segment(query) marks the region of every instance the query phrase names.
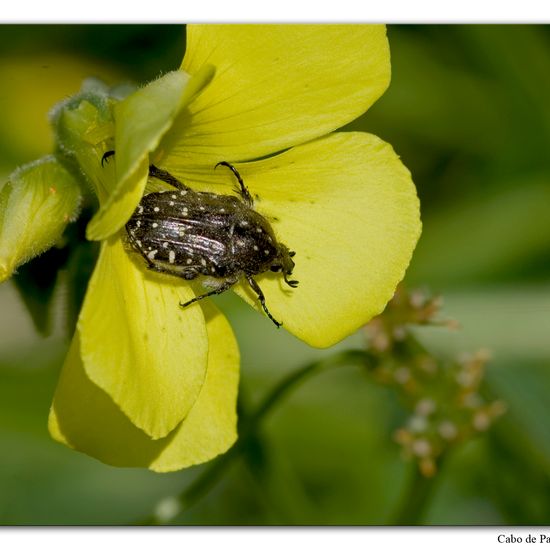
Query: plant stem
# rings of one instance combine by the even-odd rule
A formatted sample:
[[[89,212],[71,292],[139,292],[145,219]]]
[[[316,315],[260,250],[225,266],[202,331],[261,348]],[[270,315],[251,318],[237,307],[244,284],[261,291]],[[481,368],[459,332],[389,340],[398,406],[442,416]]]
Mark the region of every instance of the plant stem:
[[[313,375],[333,367],[345,365],[352,365],[367,366],[368,363],[372,362],[373,358],[369,353],[361,350],[350,350],[313,362],[290,374],[275,386],[269,394],[264,399],[253,414],[249,417],[248,421],[252,427],[256,426],[265,417],[284,396],[308,378]]]
[[[374,358],[368,353],[361,350],[348,350],[332,356],[315,361],[291,373],[281,380],[264,398],[253,413],[241,420],[241,428],[238,441],[230,450],[211,463],[209,467],[190,484],[177,498],[180,507],[177,514],[171,521],[186,511],[212,489],[231,464],[240,454],[250,440],[255,437],[260,424],[268,415],[284,398],[288,394],[311,376],[334,367],[346,365],[352,365],[367,366]],[[154,514],[137,522],[138,525],[157,525],[163,523],[162,519]]]
[[[430,477],[423,476],[416,464],[412,464],[407,488],[402,496],[401,503],[390,525],[409,526],[422,525],[425,514],[436,485],[441,476],[439,472],[442,465],[441,458],[437,466],[437,473]]]

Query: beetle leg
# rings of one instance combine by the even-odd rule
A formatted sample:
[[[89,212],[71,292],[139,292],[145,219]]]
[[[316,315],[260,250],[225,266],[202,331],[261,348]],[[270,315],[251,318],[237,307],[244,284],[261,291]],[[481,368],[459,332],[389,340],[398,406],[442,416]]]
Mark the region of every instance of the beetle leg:
[[[154,177],[171,185],[179,190],[192,191],[189,187],[186,186],[176,178],[166,171],[158,168],[154,165],[151,164],[149,167],[149,176]],[[115,155],[115,150],[110,150],[103,154],[101,161],[101,166],[103,167],[105,162],[111,157]]]
[[[257,295],[261,305],[263,309],[267,315],[276,326],[278,329],[282,324],[273,318],[267,307],[265,302],[265,298],[263,293],[256,281],[250,275],[246,275],[246,278],[250,286],[254,291]]]
[[[115,152],[114,150],[111,150],[104,153],[101,159],[101,166],[104,167],[104,163],[112,156],[114,156]]]
[[[215,169],[220,165],[228,167],[233,173],[239,182],[241,195],[244,201],[248,206],[252,208],[253,204],[253,199],[250,193],[245,185],[243,180],[241,176],[235,167],[226,161],[222,161],[215,165]]]
[[[185,308],[194,303],[205,298],[215,295],[220,294],[230,289],[237,281],[236,279],[230,279],[225,281],[225,282],[215,289],[211,291],[201,295],[195,297],[187,302],[183,303],[180,302],[180,307]]]
[[[149,165],[149,175],[171,185],[176,188],[183,191],[193,191],[189,188],[168,172],[164,170],[158,168],[154,165]]]

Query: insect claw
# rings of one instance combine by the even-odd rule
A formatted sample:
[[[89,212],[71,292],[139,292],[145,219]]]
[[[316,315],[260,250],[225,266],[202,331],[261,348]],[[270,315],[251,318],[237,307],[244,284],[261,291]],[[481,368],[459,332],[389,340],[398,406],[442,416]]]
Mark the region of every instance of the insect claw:
[[[284,276],[284,280],[290,287],[295,288],[298,286],[299,282],[300,281],[295,280],[291,280],[287,279],[286,274]]]
[[[104,153],[101,159],[101,166],[104,167],[104,164],[110,157],[115,155],[115,151],[113,150],[111,150]]]

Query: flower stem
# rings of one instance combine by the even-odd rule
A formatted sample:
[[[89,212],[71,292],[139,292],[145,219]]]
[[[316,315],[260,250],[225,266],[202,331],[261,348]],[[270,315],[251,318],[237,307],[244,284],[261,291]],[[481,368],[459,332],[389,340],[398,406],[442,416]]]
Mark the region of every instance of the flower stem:
[[[365,366],[373,360],[373,357],[367,352],[360,350],[350,350],[313,362],[290,374],[275,386],[269,394],[264,399],[253,414],[248,419],[252,429],[266,416],[267,416],[278,402],[288,393],[311,376],[330,368],[345,365],[354,365]]]
[[[440,456],[437,467],[437,474],[429,477],[422,475],[417,465],[413,463],[410,470],[408,485],[403,494],[397,512],[389,525],[411,526],[422,525],[430,501],[437,483],[441,476],[439,472],[442,466],[442,460]]]
[[[277,405],[292,391],[311,376],[334,367],[352,365],[367,366],[374,358],[368,353],[361,350],[348,350],[335,355],[312,362],[286,376],[270,391],[250,415],[241,420],[241,427],[238,441],[229,451],[212,462],[207,469],[192,482],[177,498],[179,506],[177,514],[168,521],[172,522],[192,506],[212,489],[231,464],[241,453],[246,446],[256,435],[260,424]],[[166,522],[155,513],[135,523],[139,525],[158,525]]]

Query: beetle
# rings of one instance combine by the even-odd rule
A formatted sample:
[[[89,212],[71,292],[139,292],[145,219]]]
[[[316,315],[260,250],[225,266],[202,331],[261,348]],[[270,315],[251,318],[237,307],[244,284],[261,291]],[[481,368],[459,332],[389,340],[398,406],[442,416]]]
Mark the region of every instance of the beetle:
[[[270,271],[282,273],[285,283],[295,289],[299,282],[289,278],[295,266],[293,259],[296,253],[277,240],[269,221],[254,209],[254,201],[237,169],[225,160],[215,165],[228,167],[237,179],[239,186],[239,196],[194,191],[168,172],[153,165],[149,166],[149,176],[169,184],[173,189],[145,195],[126,225],[129,243],[145,260],[150,270],[192,280],[202,276],[204,286],[210,290],[180,305],[183,309],[207,297],[225,292],[244,278],[255,293],[266,315],[279,328],[282,324],[273,317],[267,307],[264,294],[253,276]],[[109,151],[103,155],[102,162],[112,155],[115,151]]]

